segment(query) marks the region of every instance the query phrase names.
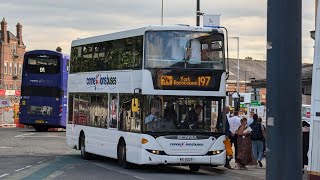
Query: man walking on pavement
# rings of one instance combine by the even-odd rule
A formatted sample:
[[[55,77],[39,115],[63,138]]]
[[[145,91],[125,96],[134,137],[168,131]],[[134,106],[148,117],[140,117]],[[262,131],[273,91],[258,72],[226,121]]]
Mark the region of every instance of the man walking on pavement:
[[[235,162],[238,154],[238,149],[237,142],[238,134],[237,136],[236,132],[239,128],[241,124],[239,115],[238,111],[235,111],[234,114],[234,116],[228,119],[229,125],[230,125],[231,137],[231,143],[234,144],[235,154]]]

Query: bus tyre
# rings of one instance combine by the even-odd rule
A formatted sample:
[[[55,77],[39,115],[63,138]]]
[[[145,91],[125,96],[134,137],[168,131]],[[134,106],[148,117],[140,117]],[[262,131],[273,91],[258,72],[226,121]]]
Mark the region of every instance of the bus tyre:
[[[90,155],[87,151],[86,153],[85,146],[85,136],[83,135],[81,135],[80,140],[80,145],[81,157],[85,160],[89,160],[90,159]]]
[[[33,126],[36,131],[39,132],[47,132],[48,130],[48,128],[44,126],[35,126],[37,125]]]
[[[125,169],[130,169],[131,167],[129,162],[127,162],[126,157],[126,147],[125,143],[121,143],[118,147],[118,161],[121,166]]]
[[[190,171],[195,172],[199,171],[200,167],[200,165],[189,165],[189,167]]]

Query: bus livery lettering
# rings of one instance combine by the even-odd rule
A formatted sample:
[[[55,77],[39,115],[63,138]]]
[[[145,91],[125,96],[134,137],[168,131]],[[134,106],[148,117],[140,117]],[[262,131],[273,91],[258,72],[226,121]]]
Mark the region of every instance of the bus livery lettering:
[[[101,76],[101,74],[98,74],[94,77],[88,77],[86,80],[86,84],[89,85],[95,86],[95,88],[96,90],[98,85],[104,86],[111,85],[116,85],[116,77],[109,77],[108,75],[106,76]]]

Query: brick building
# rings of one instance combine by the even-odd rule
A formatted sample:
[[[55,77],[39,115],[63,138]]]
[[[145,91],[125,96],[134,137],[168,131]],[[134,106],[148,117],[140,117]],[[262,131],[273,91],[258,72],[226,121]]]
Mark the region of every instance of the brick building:
[[[16,28],[16,36],[8,30],[7,25],[5,18],[1,22],[1,28],[0,35],[1,33],[0,42],[0,90],[20,90],[22,73],[23,57],[26,50],[26,46],[24,44],[22,40],[22,25],[19,23],[17,23]]]

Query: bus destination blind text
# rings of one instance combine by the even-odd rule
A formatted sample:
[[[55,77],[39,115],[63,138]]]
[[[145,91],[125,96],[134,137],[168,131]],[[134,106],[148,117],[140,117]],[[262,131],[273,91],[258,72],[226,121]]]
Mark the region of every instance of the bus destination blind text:
[[[163,86],[190,86],[203,87],[207,87],[212,84],[212,80],[211,76],[201,76],[195,77],[185,76],[181,76],[177,78],[175,78],[172,76],[161,76],[160,83]]]

